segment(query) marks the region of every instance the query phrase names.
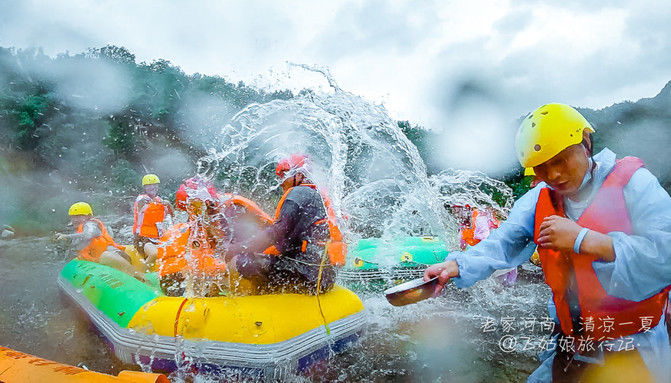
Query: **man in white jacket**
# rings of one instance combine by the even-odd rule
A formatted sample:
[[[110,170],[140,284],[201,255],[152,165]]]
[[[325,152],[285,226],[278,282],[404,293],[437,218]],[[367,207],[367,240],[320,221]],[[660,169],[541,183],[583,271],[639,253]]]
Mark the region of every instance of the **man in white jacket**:
[[[463,252],[450,253],[445,262],[426,268],[425,279],[439,276],[438,293],[449,280],[453,279],[458,287],[465,288],[491,275],[495,270],[515,267],[527,261],[526,253],[520,253],[531,240],[537,243],[546,282],[554,295],[547,308],[557,324],[552,335],[556,340],[572,338],[576,346],[565,349],[559,347],[541,354],[542,364],[529,378],[529,382],[574,381],[615,368],[612,362],[626,356],[628,366],[632,366],[637,381],[669,381],[671,352],[664,314],[671,278],[671,198],[640,160],[632,157],[617,160],[614,153],[606,149],[593,156],[591,134],[595,131],[579,112],[567,105],[549,104],[540,107],[523,120],[516,138],[516,150],[522,167],[533,169],[542,182],[519,199],[511,209],[508,219],[485,240]],[[586,350],[576,345],[592,338],[593,350]],[[633,349],[612,348],[612,344],[631,344]],[[602,326],[609,319],[613,326]]]

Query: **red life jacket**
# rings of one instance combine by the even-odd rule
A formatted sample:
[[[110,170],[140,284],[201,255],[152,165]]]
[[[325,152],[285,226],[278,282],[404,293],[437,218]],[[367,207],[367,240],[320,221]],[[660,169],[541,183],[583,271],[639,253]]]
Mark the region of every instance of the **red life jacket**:
[[[562,332],[566,335],[590,336],[592,340],[607,340],[632,335],[642,330],[642,317],[651,319],[648,328],[656,327],[662,316],[665,305],[668,300],[669,286],[648,299],[639,302],[623,299],[608,295],[598,279],[592,264],[597,259],[595,256],[550,250],[539,247],[538,249],[546,282],[551,288]],[[617,161],[615,167],[607,177],[594,199],[577,221],[578,225],[603,234],[617,231],[632,235],[632,227],[623,193],[623,189],[635,171],[644,166],[640,159],[633,157],[626,157]],[[563,199],[555,194],[548,188],[542,188],[536,207],[534,241],[538,244],[539,228],[545,217],[553,215],[564,216]],[[583,324],[581,329],[575,329],[569,306],[569,292],[576,294]],[[589,320],[594,326],[585,325]]]
[[[347,246],[337,225],[337,219],[330,200],[323,191],[319,190],[321,196],[324,202],[327,218],[316,221],[314,225],[328,224],[329,234],[330,240],[325,244],[327,247],[327,252],[329,256],[330,264],[340,266],[344,265],[347,251]],[[275,221],[279,218],[281,209],[288,195],[293,188],[286,189],[278,204],[275,213]],[[275,254],[279,253],[276,249],[268,248],[265,253],[270,254]],[[317,185],[309,184],[302,184],[299,186],[308,186],[318,191]],[[308,242],[304,241],[301,249],[305,251]]]
[[[478,217],[479,213],[478,209],[473,209],[470,224],[470,226],[464,227],[461,231],[461,237],[462,241],[471,246],[478,244],[481,240],[474,237],[476,226],[476,221]]]
[[[124,246],[116,244],[102,222],[95,218],[89,219],[94,222],[99,226],[101,233],[99,236],[92,239],[89,244],[78,252],[78,259],[94,262],[97,262],[103,252],[106,251],[109,246],[112,246],[122,251],[126,250]],[[77,233],[82,233],[84,224],[78,226]]]
[[[152,198],[145,194],[143,194],[137,198],[134,204],[134,218],[133,233],[143,237],[159,239],[159,232],[156,224],[163,221],[165,219],[166,211],[166,207],[160,197],[157,196]],[[147,203],[142,214],[142,218],[140,221],[140,213],[138,210],[138,206],[139,202],[144,195],[152,201]]]

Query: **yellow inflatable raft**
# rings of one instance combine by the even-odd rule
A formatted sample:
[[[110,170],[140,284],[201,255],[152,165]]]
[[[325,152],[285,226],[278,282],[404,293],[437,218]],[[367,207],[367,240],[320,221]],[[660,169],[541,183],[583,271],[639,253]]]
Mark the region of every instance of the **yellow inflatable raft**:
[[[319,360],[325,359],[334,351],[340,351],[357,339],[364,325],[363,303],[352,291],[338,286],[319,296],[296,294],[278,294],[200,298],[166,297],[155,284],[141,282],[115,269],[92,262],[73,260],[64,267],[59,278],[59,286],[88,316],[98,329],[112,344],[117,357],[128,363],[141,363],[163,371],[173,370],[188,363],[190,369],[210,371],[221,368],[239,370],[246,376],[268,380],[282,379],[288,371],[303,371]]]

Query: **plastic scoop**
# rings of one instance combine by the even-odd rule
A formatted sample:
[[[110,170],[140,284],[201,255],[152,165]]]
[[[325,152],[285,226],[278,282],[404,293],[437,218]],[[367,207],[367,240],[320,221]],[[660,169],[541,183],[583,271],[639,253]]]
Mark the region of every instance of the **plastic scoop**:
[[[395,286],[384,291],[387,300],[394,306],[402,306],[419,302],[428,298],[432,297],[438,282],[438,277],[435,277],[425,282],[421,277]]]

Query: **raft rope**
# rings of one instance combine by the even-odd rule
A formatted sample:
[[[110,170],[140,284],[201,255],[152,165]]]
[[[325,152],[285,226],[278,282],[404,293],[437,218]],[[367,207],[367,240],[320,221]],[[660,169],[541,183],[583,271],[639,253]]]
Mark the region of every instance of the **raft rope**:
[[[320,264],[318,264],[302,261],[294,258],[286,257],[286,259],[290,260],[296,263],[298,263],[304,265],[318,267],[322,268],[325,267],[330,267],[334,268],[335,267],[339,267],[336,265],[326,264],[323,264],[323,258]],[[325,252],[327,252],[329,248],[325,247]]]
[[[414,261],[405,261],[403,262],[408,263],[416,265],[416,266],[425,268],[431,265]]]
[[[403,261],[401,262],[411,264],[417,267],[422,267],[426,268],[426,267],[430,266],[430,264],[422,263],[410,260],[408,261]],[[365,263],[377,266],[381,266],[379,263],[362,259],[357,257],[355,260],[355,263],[359,261]]]
[[[179,327],[178,327],[180,315],[181,315],[183,307],[187,303],[188,299],[186,298],[184,298],[179,307],[175,317],[174,328],[174,336],[176,337],[178,334]]]
[[[317,299],[318,305],[322,319],[328,335],[330,336],[330,328],[326,320],[321,304],[320,297],[320,293],[322,274],[323,269],[325,260],[328,254],[328,246],[331,240],[329,240],[326,245],[324,249],[323,255],[319,267],[317,282]]]

